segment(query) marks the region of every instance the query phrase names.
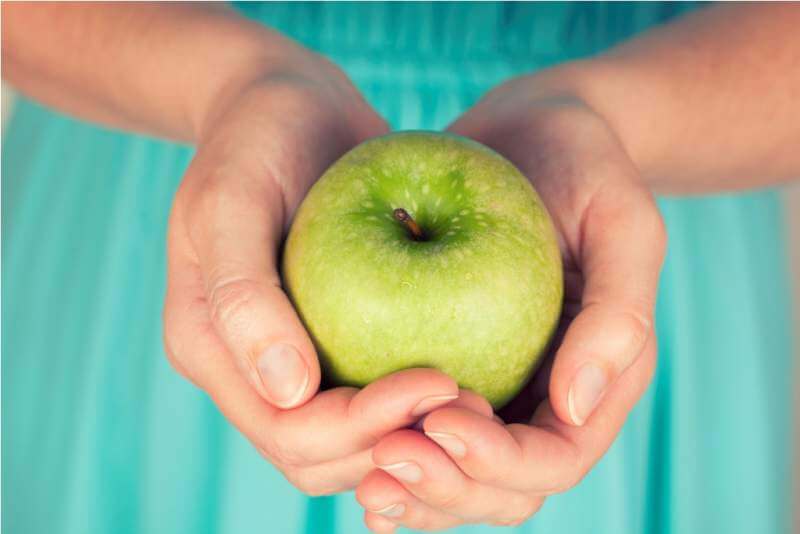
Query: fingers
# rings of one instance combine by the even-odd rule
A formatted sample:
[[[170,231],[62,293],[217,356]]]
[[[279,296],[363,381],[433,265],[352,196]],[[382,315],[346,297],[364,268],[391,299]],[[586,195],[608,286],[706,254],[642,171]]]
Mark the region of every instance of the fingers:
[[[275,439],[280,440],[283,449],[293,452],[293,463],[311,463],[329,460],[369,448],[387,433],[413,424],[422,416],[457,399],[459,394],[458,387],[454,380],[443,373],[430,369],[412,369],[398,372],[373,382],[361,390],[350,388],[338,388],[320,393],[310,402],[300,408],[275,414],[275,426],[280,429]],[[308,435],[313,431],[313,438]]]
[[[550,398],[555,411],[561,419],[576,425],[584,424],[610,386],[640,355],[648,340],[653,322],[653,313],[661,265],[663,261],[666,240],[662,222],[651,196],[641,185],[627,183],[623,186],[598,189],[584,213],[579,261],[585,283],[580,311],[569,327],[556,354],[550,382]]]
[[[567,439],[547,429],[525,425],[503,425],[495,421],[477,416],[469,411],[447,407],[429,415],[425,422],[425,434],[440,446],[467,476],[482,484],[546,496],[573,470],[578,462],[579,452],[574,444]]]
[[[464,389],[460,389],[458,397],[447,404],[448,407],[456,407],[465,409],[488,418],[496,417],[490,403],[482,396],[469,390]],[[423,428],[425,415],[414,424],[413,428],[421,431]]]
[[[492,418],[494,416],[494,412],[489,402],[482,396],[470,390],[464,389],[460,389],[458,398],[447,404],[448,407],[457,407],[466,409],[488,418]]]
[[[391,532],[389,522],[420,529],[435,529],[453,526],[453,521],[466,522],[483,521],[498,525],[519,524],[539,509],[546,494],[563,491],[577,484],[611,444],[625,420],[627,414],[646,388],[654,370],[655,346],[652,336],[643,354],[618,380],[599,407],[596,415],[581,428],[562,422],[554,413],[548,402],[542,404],[529,425],[504,425],[470,410],[450,406],[434,411],[425,418],[424,427],[428,440],[415,431],[403,430],[389,435],[373,448],[373,460],[384,472],[371,472],[357,488],[357,499],[368,510],[364,520],[377,531]]]
[[[314,465],[296,467],[288,466],[281,466],[281,470],[289,481],[302,492],[311,496],[317,496],[330,495],[354,489],[367,474],[375,468],[372,461],[371,450],[368,449],[348,456]],[[264,451],[259,451],[268,460],[274,460]]]
[[[651,340],[642,355],[616,382],[601,403],[594,417],[580,428],[559,420],[548,402],[542,404],[528,426],[519,424],[504,426],[468,411],[449,407],[434,412],[425,417],[424,432],[439,445],[465,474],[479,483],[532,494],[547,495],[565,490],[573,486],[582,478],[613,442],[629,411],[644,392],[650,380],[655,365],[655,342]]]
[[[411,430],[400,430],[385,437],[373,448],[373,460],[376,465],[397,480],[418,499],[428,506],[468,522],[509,521],[527,517],[532,514],[536,504],[532,498],[522,494],[481,484],[466,476],[453,462],[442,449],[421,433]],[[477,415],[482,422],[491,422],[491,420]]]
[[[364,523],[371,532],[378,534],[390,534],[396,532],[397,525],[388,519],[377,513],[365,511],[364,518]]]
[[[366,509],[365,520],[368,527],[375,532],[392,532],[388,524],[395,526],[401,525],[411,529],[424,530],[440,530],[453,527],[463,523],[463,520],[428,506],[415,497],[391,476],[379,470],[374,470],[365,477],[356,490],[356,499]]]

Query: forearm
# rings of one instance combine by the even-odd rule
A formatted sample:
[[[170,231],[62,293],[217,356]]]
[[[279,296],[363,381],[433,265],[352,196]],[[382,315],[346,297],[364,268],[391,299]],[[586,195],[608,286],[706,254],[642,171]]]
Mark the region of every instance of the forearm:
[[[5,3],[2,7],[3,23],[2,42],[3,76],[23,93],[48,105],[90,121],[190,142],[194,141],[214,106],[266,71],[279,68],[294,45],[286,39],[219,6],[202,6],[179,3],[67,4],[35,4]]]
[[[736,189],[780,183],[800,176],[800,8],[792,4],[714,6],[682,18],[630,41],[596,58],[555,69],[550,78],[563,78],[573,91],[610,122],[642,173],[658,192],[686,193]]]

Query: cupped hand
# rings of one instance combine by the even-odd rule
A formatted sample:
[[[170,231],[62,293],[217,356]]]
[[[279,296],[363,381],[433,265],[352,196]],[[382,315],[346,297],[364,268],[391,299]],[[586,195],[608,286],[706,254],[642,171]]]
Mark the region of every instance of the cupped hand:
[[[318,394],[320,369],[312,342],[282,289],[277,267],[280,243],[293,214],[306,191],[332,161],[359,141],[386,132],[385,122],[375,114],[341,72],[321,58],[299,49],[285,64],[243,88],[211,112],[201,131],[198,149],[175,198],[169,226],[168,261],[168,288],[164,312],[165,343],[170,361],[178,371],[208,393],[230,421],[301,490],[311,494],[326,494],[351,488],[371,469],[370,447],[386,433],[413,424],[421,415],[450,402],[490,415],[488,404],[475,395],[465,394],[458,400],[458,387],[451,378],[431,370],[412,370],[391,375],[361,390],[338,387]]]
[[[488,145],[512,160],[530,178],[552,215],[559,237],[564,264],[565,300],[559,334],[548,360],[528,388],[501,413],[511,425],[455,406],[437,409],[423,419],[424,433],[402,428],[381,439],[372,451],[377,467],[357,487],[357,497],[366,510],[365,523],[376,532],[392,532],[397,525],[433,531],[464,523],[519,524],[537,511],[546,496],[572,487],[589,471],[612,443],[631,409],[647,388],[654,370],[656,347],[653,325],[654,300],[666,242],[664,227],[653,198],[608,123],[576,98],[541,88],[535,77],[524,77],[499,86],[449,128]]]

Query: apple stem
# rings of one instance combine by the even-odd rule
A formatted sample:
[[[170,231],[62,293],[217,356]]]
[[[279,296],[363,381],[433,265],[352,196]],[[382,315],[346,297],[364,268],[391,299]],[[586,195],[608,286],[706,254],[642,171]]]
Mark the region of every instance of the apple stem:
[[[414,240],[419,241],[424,239],[424,235],[421,229],[414,219],[410,216],[406,210],[402,208],[398,208],[393,211],[394,218],[405,225]]]

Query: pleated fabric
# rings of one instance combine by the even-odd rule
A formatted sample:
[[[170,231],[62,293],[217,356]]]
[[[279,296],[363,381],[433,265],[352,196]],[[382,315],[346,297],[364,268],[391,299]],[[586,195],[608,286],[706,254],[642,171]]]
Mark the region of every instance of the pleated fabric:
[[[91,126],[22,100],[8,125],[2,148],[2,455],[3,525],[9,534],[162,533],[363,533],[362,513],[352,494],[310,499],[292,488],[223,418],[208,398],[170,370],[161,347],[160,315],[165,286],[165,233],[171,200],[192,154],[191,148]],[[609,452],[577,488],[549,500],[535,519],[512,531],[538,533],[775,533],[789,530],[791,364],[788,281],[780,200],[773,190],[743,194],[659,201],[671,236],[657,307],[660,358],[655,381]],[[338,62],[395,129],[441,129],[496,84],[509,77],[593,53],[691,8],[690,4],[566,3],[394,3],[249,3],[236,6],[246,15],[278,29]],[[489,533],[491,527],[467,526],[458,533]]]

